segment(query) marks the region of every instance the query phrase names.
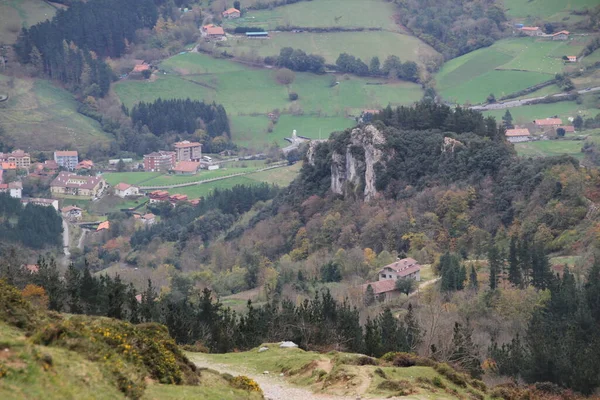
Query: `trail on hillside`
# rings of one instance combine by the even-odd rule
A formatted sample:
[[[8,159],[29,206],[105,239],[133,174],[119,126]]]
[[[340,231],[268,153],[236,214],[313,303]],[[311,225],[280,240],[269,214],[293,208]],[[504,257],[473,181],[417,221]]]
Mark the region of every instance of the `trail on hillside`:
[[[232,375],[244,375],[249,377],[259,384],[264,393],[265,399],[270,400],[307,400],[311,399],[320,400],[355,400],[361,396],[337,396],[325,394],[315,393],[308,389],[291,386],[283,377],[276,375],[270,370],[271,374],[261,374],[253,373],[245,369],[239,369],[230,365],[214,363],[199,355],[194,354],[190,359],[200,368],[209,368],[217,371],[221,373],[228,373]]]

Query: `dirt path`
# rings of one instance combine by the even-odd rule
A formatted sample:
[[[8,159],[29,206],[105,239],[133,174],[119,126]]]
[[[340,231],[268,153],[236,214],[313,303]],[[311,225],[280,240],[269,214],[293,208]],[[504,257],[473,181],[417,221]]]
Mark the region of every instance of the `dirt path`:
[[[228,373],[232,375],[245,375],[256,381],[262,389],[267,400],[308,400],[312,399],[319,400],[353,400],[360,399],[360,396],[338,396],[315,393],[308,389],[291,386],[284,378],[274,374],[259,374],[250,372],[244,369],[239,369],[229,365],[214,363],[204,358],[200,355],[195,354],[191,359],[199,368],[209,368],[224,373]]]

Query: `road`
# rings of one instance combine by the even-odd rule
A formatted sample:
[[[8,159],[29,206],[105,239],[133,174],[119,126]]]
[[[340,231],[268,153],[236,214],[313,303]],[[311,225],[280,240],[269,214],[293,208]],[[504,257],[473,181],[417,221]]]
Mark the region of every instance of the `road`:
[[[501,102],[494,103],[485,105],[479,105],[470,107],[471,109],[479,111],[483,111],[503,109],[524,106],[536,101],[546,98],[557,98],[566,97],[570,95],[569,93],[561,93],[553,95],[537,97],[518,100],[513,100]],[[600,91],[600,87],[592,87],[594,88],[584,89],[577,91],[578,94],[585,94]]]
[[[68,261],[70,257],[69,244],[69,227],[67,222],[64,218],[62,221],[63,229],[63,248],[65,257],[67,261]]]
[[[232,375],[245,375],[257,382],[263,391],[266,400],[306,400],[310,399],[319,400],[356,400],[358,396],[338,396],[316,393],[308,389],[292,386],[281,377],[276,374],[259,374],[250,372],[246,370],[229,365],[221,364],[217,364],[205,358],[200,354],[188,354],[188,357],[200,368],[209,368],[217,371],[221,373],[228,373]]]

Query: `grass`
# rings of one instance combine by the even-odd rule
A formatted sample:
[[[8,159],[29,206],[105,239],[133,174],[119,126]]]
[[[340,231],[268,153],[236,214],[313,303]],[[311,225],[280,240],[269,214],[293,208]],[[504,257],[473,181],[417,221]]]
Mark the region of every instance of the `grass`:
[[[194,175],[162,175],[144,182],[142,186],[163,186],[187,183],[197,182],[239,173],[247,173],[257,169],[260,166],[256,165],[257,166],[244,168],[238,167],[226,167],[211,171],[207,171],[203,170]],[[174,190],[179,190],[179,188],[175,188]]]
[[[583,158],[583,153],[581,153],[581,149],[584,143],[583,141],[555,140],[546,140],[544,141],[528,142],[515,144],[515,148],[520,156],[542,157],[563,155],[564,154],[570,155],[577,158]]]
[[[175,400],[192,399],[215,400],[237,400],[241,399],[250,400],[258,400],[262,398],[259,393],[251,393],[237,389],[232,388],[224,378],[217,373],[205,370],[207,371],[202,371],[201,376],[202,386],[169,385],[151,384],[147,388],[141,400]]]
[[[229,189],[237,185],[256,185],[258,182],[246,176],[239,176],[212,182],[196,185],[177,188],[168,190],[170,194],[182,194],[187,195],[189,199],[196,199],[202,197],[206,197],[216,189]]]
[[[0,75],[0,92],[7,92],[10,96],[9,100],[3,103],[0,115],[0,126],[5,130],[6,143],[25,150],[48,151],[60,148],[68,148],[80,150],[87,150],[90,146],[107,147],[109,139],[106,133],[102,131],[99,123],[77,112],[77,103],[71,94],[45,80],[24,79],[12,78]]]
[[[104,173],[102,176],[106,181],[109,185],[114,186],[122,182],[127,183],[131,185],[137,185],[163,175],[159,172],[110,172],[108,173]]]
[[[514,18],[518,18],[537,17],[547,19],[551,19],[558,14],[563,15],[568,15],[568,12],[574,10],[580,10],[586,8],[592,8],[598,4],[596,0],[571,0],[567,1],[563,0],[530,0],[526,1],[520,0],[504,0],[504,6],[507,11],[507,15]]]
[[[565,55],[572,55],[577,54],[584,48],[585,42],[572,40],[566,41],[553,41],[530,38],[512,38],[499,41],[487,48],[477,50],[452,60],[445,64],[436,77],[438,91],[447,99],[460,103],[470,102],[477,103],[484,102],[491,92],[498,98],[521,90],[539,83],[552,79],[555,74],[564,70],[565,64],[561,58]]]
[[[49,3],[42,0],[5,0],[0,3],[0,44],[11,44],[15,42],[22,27],[29,27],[37,23],[53,17],[56,12],[56,8],[50,5]]]
[[[325,136],[330,131],[344,129],[352,125],[352,121],[344,120],[347,116],[362,108],[382,108],[388,105],[411,104],[422,97],[422,90],[419,85],[406,82],[389,82],[385,80],[338,76],[296,73],[295,81],[288,87],[279,84],[274,80],[275,71],[267,69],[253,69],[230,61],[214,59],[207,55],[195,53],[174,56],[162,63],[161,67],[168,71],[167,75],[160,75],[154,82],[136,81],[121,81],[113,87],[124,104],[129,107],[140,101],[153,101],[159,98],[188,98],[220,103],[224,105],[232,121],[232,136],[235,143],[259,146],[278,140],[280,145],[285,143],[280,140],[290,134],[292,129],[311,131],[317,138],[319,126]],[[288,119],[296,123],[285,126],[285,117],[273,135],[265,132],[269,122],[265,115],[276,109],[288,116],[292,114],[302,115],[302,119]],[[289,102],[288,91],[298,92],[299,98],[296,102]],[[331,87],[332,79],[340,83]]]
[[[226,26],[258,26],[272,31],[279,26],[320,27],[371,28],[399,31],[400,27],[394,21],[395,8],[393,4],[377,0],[347,0],[343,2],[343,7],[337,0],[317,0],[313,1],[303,1],[271,10],[249,11],[244,17],[226,22]]]
[[[231,39],[227,42],[232,48],[232,52],[237,55],[247,55],[264,57],[278,55],[281,48],[286,47],[301,49],[308,53],[322,55],[328,63],[335,63],[340,53],[347,53],[360,58],[368,64],[372,57],[378,56],[382,64],[387,56],[394,55],[400,57],[402,61],[414,61],[420,64],[425,59],[438,53],[435,50],[415,37],[395,32],[366,31],[360,32],[302,33],[282,32],[270,33],[270,40],[263,40],[247,39],[243,37]]]
[[[291,166],[273,169],[259,172],[248,175],[247,177],[258,182],[265,182],[270,184],[274,184],[281,187],[285,187],[289,185],[293,179],[295,179],[301,168],[302,164],[299,162]]]

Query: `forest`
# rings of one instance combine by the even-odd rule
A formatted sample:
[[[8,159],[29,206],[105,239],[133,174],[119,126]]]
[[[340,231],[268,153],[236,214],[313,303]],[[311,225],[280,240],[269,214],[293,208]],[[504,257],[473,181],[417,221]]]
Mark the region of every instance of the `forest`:
[[[0,239],[7,242],[16,242],[35,249],[41,249],[45,247],[53,247],[62,245],[62,220],[60,216],[53,207],[47,207],[30,204],[23,206],[19,199],[12,198],[8,193],[0,193]]]
[[[504,29],[503,25],[507,20],[504,10],[493,2],[482,2],[475,0],[462,1],[458,0],[394,0],[398,8],[398,13],[401,23],[413,32],[412,33],[439,51],[448,60],[475,50],[479,48],[489,46],[502,37]]]
[[[30,64],[35,72],[60,81],[73,91],[87,96],[104,97],[108,92],[114,73],[102,58],[107,57],[120,57],[125,51],[128,43],[135,42],[135,33],[137,29],[152,28],[158,19],[158,9],[152,0],[135,0],[124,2],[116,0],[96,0],[88,2],[74,2],[67,10],[59,10],[52,20],[38,23],[28,29],[23,28],[14,47],[19,60],[23,64]]]
[[[129,113],[133,124],[139,126],[145,125],[154,134],[158,136],[171,132],[193,134],[198,128],[206,131],[211,139],[218,136],[225,136],[229,141],[230,135],[230,129],[227,114],[223,106],[219,104],[207,104],[202,101],[188,99],[184,100],[179,99],[163,100],[159,98],[155,101],[151,103],[141,102],[135,105]]]

